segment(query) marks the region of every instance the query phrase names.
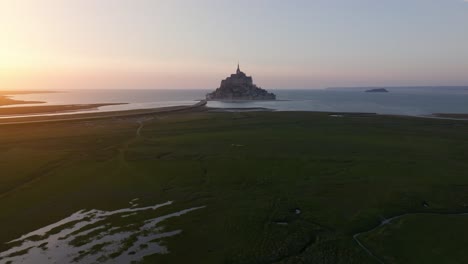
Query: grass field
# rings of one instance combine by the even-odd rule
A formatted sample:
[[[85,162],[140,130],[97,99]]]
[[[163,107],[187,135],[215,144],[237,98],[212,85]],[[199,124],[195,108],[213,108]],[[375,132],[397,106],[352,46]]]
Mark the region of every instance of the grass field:
[[[146,256],[143,263],[377,263],[353,239],[353,234],[374,228],[384,218],[409,212],[464,212],[468,203],[468,122],[379,116],[334,118],[322,113],[279,112],[224,113],[194,112],[155,115],[152,119],[139,117],[37,124],[0,126],[0,252],[11,248],[5,243],[32,231],[56,222],[82,209],[97,209],[109,212],[130,206],[129,202],[138,197],[139,206],[151,206],[173,200],[171,205],[128,217],[106,218],[110,225],[137,229],[131,224],[191,208],[204,207],[164,221],[159,225],[166,230],[181,230],[180,234],[157,240],[171,253]],[[403,219],[362,236],[362,242],[388,263],[440,263],[446,255],[455,263],[468,263],[468,253],[460,248],[467,240],[461,236],[468,231],[468,217],[420,215]],[[73,241],[77,246],[91,240],[90,236],[80,236]],[[91,250],[98,251],[106,245],[97,245]],[[136,240],[134,236],[122,248]],[[119,257],[115,252],[109,259]]]
[[[468,243],[468,215],[461,216],[421,214],[422,215],[410,215],[400,219],[394,223],[376,230],[364,236],[364,240],[381,259],[386,263],[465,263],[467,259],[466,246]]]

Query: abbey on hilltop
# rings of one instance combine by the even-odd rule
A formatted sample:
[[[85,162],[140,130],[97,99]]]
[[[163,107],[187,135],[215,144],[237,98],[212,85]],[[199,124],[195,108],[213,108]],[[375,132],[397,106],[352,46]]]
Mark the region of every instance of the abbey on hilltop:
[[[239,64],[238,64],[236,73],[225,79],[221,81],[221,86],[211,93],[207,94],[206,97],[207,100],[276,100],[276,95],[256,86],[253,82],[252,77],[248,76],[240,70]]]

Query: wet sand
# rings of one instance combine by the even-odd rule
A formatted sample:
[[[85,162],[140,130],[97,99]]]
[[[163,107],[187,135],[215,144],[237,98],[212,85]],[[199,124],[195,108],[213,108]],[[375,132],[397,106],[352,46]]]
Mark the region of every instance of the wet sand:
[[[66,115],[44,116],[16,117],[0,119],[0,125],[8,125],[27,124],[36,123],[59,122],[72,121],[89,120],[109,118],[122,117],[129,117],[150,115],[154,114],[163,113],[168,113],[186,111],[193,111],[203,109],[206,105],[206,100],[199,101],[195,104],[187,106],[179,106],[165,107],[150,109],[131,110],[123,111],[108,112],[88,113],[81,113]]]
[[[88,104],[66,105],[57,105],[35,106],[11,107],[0,108],[0,116],[23,115],[59,113],[72,112],[82,110],[93,110],[103,106],[116,105],[123,104],[125,103],[108,103],[106,104]],[[30,101],[26,103],[31,103]],[[22,101],[25,102],[27,101]]]
[[[45,103],[41,101],[27,101],[11,99],[10,96],[14,95],[23,94],[42,93],[53,93],[50,91],[0,91],[0,106],[12,105],[23,104],[36,104]]]
[[[43,103],[45,102],[37,101],[27,101],[15,100],[8,97],[9,96],[0,95],[0,106],[12,105],[23,104],[38,104]]]

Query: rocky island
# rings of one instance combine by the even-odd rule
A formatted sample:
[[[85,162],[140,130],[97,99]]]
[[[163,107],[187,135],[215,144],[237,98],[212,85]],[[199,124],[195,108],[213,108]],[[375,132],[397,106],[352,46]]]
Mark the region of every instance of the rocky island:
[[[225,79],[221,81],[221,86],[211,93],[207,94],[206,97],[207,100],[276,100],[276,95],[256,86],[253,82],[252,76],[248,76],[243,72],[241,71],[239,65],[238,65],[236,73]]]
[[[370,89],[365,91],[365,92],[370,93],[388,93],[389,91],[387,89],[383,88],[376,88],[374,89]]]

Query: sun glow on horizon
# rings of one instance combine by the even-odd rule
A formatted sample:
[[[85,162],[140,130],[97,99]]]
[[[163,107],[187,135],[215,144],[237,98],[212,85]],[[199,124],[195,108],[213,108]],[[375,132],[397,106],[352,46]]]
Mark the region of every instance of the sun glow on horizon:
[[[317,0],[313,2],[298,0],[294,5],[279,1],[241,1],[237,3],[205,0],[201,2],[172,1],[130,0],[75,1],[67,0],[0,0],[0,24],[5,25],[0,35],[0,89],[43,89],[67,86],[75,88],[104,88],[123,87],[132,88],[139,85],[150,88],[211,88],[218,85],[219,80],[232,73],[238,60],[260,86],[279,88],[314,88],[331,86],[376,85],[467,85],[468,57],[468,5],[461,1],[417,0],[396,0],[384,4],[369,0],[357,2]],[[242,11],[242,17],[235,15]]]

